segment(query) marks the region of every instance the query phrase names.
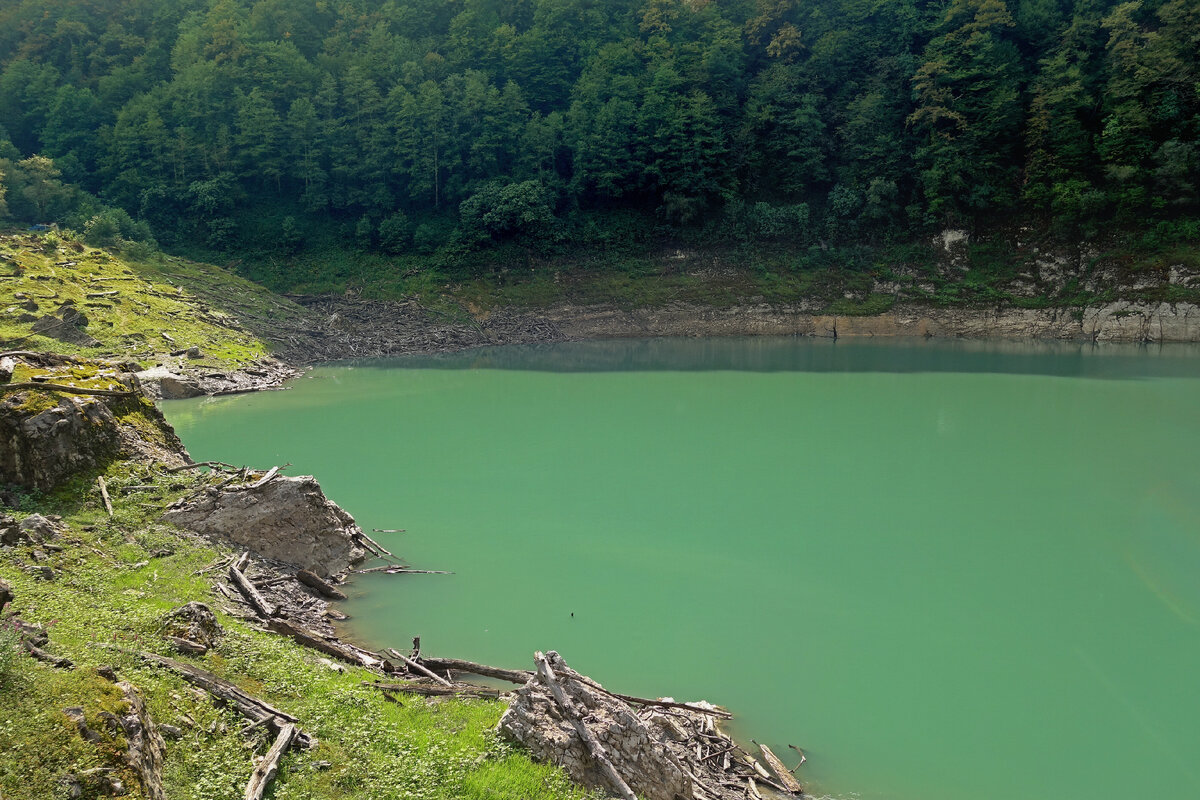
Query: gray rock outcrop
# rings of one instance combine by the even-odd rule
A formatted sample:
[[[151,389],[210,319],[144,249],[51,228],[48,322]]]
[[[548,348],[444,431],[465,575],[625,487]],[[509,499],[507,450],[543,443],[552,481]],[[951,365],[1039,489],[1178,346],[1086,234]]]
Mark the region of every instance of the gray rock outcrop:
[[[97,397],[63,397],[53,406],[44,410],[26,404],[30,392],[14,392],[0,401],[0,483],[9,483],[41,490],[50,490],[77,472],[98,467],[115,457],[121,451],[122,439],[119,424],[110,408]]]
[[[37,388],[10,392],[0,400],[0,483],[48,491],[77,473],[100,468],[119,457],[141,455],[170,464],[181,464],[184,448],[159,411],[141,397],[99,397],[65,395],[55,399]],[[116,410],[123,413],[135,409],[148,425],[139,426],[118,420]]]
[[[600,742],[617,772],[638,796],[647,800],[674,800],[693,797],[692,781],[678,759],[662,739],[627,703],[598,689],[594,683],[569,668],[555,652],[546,653],[566,697]],[[526,747],[534,759],[560,765],[575,781],[607,792],[612,789],[599,765],[592,759],[570,720],[566,718],[545,684],[536,675],[520,688],[497,726],[500,734]]]
[[[66,530],[59,517],[48,518],[38,514],[34,514],[19,522],[7,515],[0,515],[0,544],[6,545],[27,544],[41,544],[56,538]]]
[[[326,576],[335,575],[364,560],[366,553],[359,543],[362,532],[350,515],[326,497],[313,476],[277,477],[258,488],[244,487],[208,491],[178,502],[163,516],[164,520],[188,529],[244,547],[265,558],[276,560]]]

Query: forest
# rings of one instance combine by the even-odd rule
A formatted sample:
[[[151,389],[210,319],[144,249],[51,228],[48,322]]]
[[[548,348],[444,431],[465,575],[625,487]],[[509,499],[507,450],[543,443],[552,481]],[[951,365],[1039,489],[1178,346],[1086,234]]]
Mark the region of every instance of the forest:
[[[229,253],[263,241],[286,257],[322,241],[382,254],[472,252],[514,242],[537,251],[604,246],[640,231],[697,237],[710,242],[782,241],[805,247],[912,241],[942,228],[1028,226],[1076,241],[1116,225],[1176,238],[1200,234],[1200,5],[1192,0],[542,0],[9,0],[0,11],[0,216],[69,226],[100,242],[122,239]]]

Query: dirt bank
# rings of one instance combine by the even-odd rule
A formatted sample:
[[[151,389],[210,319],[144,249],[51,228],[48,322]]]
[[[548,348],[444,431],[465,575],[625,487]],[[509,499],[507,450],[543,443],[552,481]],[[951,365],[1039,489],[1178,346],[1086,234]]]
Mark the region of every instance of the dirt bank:
[[[1189,304],[1140,304],[1121,301],[1091,308],[1048,309],[935,307],[904,303],[875,316],[844,316],[824,314],[801,305],[745,304],[721,308],[678,303],[656,308],[626,309],[601,305],[563,305],[533,310],[499,309],[462,320],[448,320],[415,303],[328,297],[297,299],[306,309],[304,324],[272,337],[282,358],[296,365],[337,359],[447,352],[478,346],[628,337],[780,335],[835,337],[860,336],[916,336],[954,338],[1049,339],[1106,342],[1200,342],[1200,306]]]

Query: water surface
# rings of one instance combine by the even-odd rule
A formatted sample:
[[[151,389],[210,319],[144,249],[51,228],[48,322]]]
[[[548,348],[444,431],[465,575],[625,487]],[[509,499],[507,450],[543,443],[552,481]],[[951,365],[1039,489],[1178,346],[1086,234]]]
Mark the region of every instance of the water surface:
[[[781,754],[798,744],[811,756],[799,774],[819,793],[870,800],[988,800],[1017,797],[1093,800],[1098,796],[1190,798],[1199,796],[1200,674],[1200,355],[1198,349],[763,339],[608,342],[483,350],[447,357],[335,365],[315,370],[283,392],[165,404],[168,416],[195,457],[267,466],[291,461],[291,474],[310,473],[367,528],[406,528],[377,538],[417,567],[454,570],[454,576],[362,576],[348,605],[356,633],[377,645],[404,647],[419,634],[426,652],[512,666],[529,665],[534,649],[558,649],[572,665],[622,692],[718,701],[738,713],[736,732],[768,742]]]

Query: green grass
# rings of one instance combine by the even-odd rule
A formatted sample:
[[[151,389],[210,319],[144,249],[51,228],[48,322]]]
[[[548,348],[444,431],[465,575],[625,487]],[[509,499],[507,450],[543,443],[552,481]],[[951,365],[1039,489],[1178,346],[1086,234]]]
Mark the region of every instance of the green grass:
[[[302,314],[299,307],[219,267],[156,254],[139,261],[90,247],[67,237],[49,252],[38,234],[0,236],[0,325],[0,347],[121,358],[149,366],[165,358],[165,353],[198,345],[205,356],[191,366],[221,370],[235,369],[270,354],[268,344],[236,324],[242,319],[264,321]],[[100,342],[96,347],[79,346],[32,333],[32,321],[18,321],[23,314],[39,317],[53,313],[68,301],[89,318],[86,333]]]
[[[61,775],[106,767],[138,796],[135,776],[123,765],[124,740],[107,732],[99,712],[121,712],[122,696],[94,672],[97,666],[110,665],[142,691],[153,719],[183,728],[183,739],[168,742],[165,777],[167,793],[174,800],[223,800],[240,795],[252,768],[252,756],[270,746],[265,732],[240,733],[246,722],[168,672],[148,666],[108,645],[172,655],[219,674],[299,718],[301,727],[321,742],[310,752],[289,752],[270,797],[336,800],[343,798],[583,798],[558,769],[535,764],[492,733],[504,706],[493,700],[432,700],[402,695],[396,705],[360,683],[377,677],[356,667],[334,672],[320,655],[279,636],[257,630],[219,608],[203,570],[229,552],[156,521],[167,502],[216,479],[192,473],[169,475],[150,466],[118,461],[105,475],[116,507],[112,520],[103,511],[92,475],[81,476],[53,493],[20,497],[19,508],[0,509],[21,516],[31,510],[62,514],[69,527],[61,553],[48,553],[55,581],[38,580],[21,566],[32,563],[29,545],[0,551],[0,576],[12,583],[15,599],[12,610],[28,622],[44,624],[52,636],[48,649],[77,663],[75,671],[54,670],[19,653],[0,688],[0,794],[8,800],[42,800],[66,796]],[[210,603],[226,633],[219,646],[200,658],[172,654],[158,630],[165,613],[190,599]],[[83,706],[89,726],[103,736],[98,744],[83,742],[61,709]],[[133,485],[153,488],[124,491]]]

